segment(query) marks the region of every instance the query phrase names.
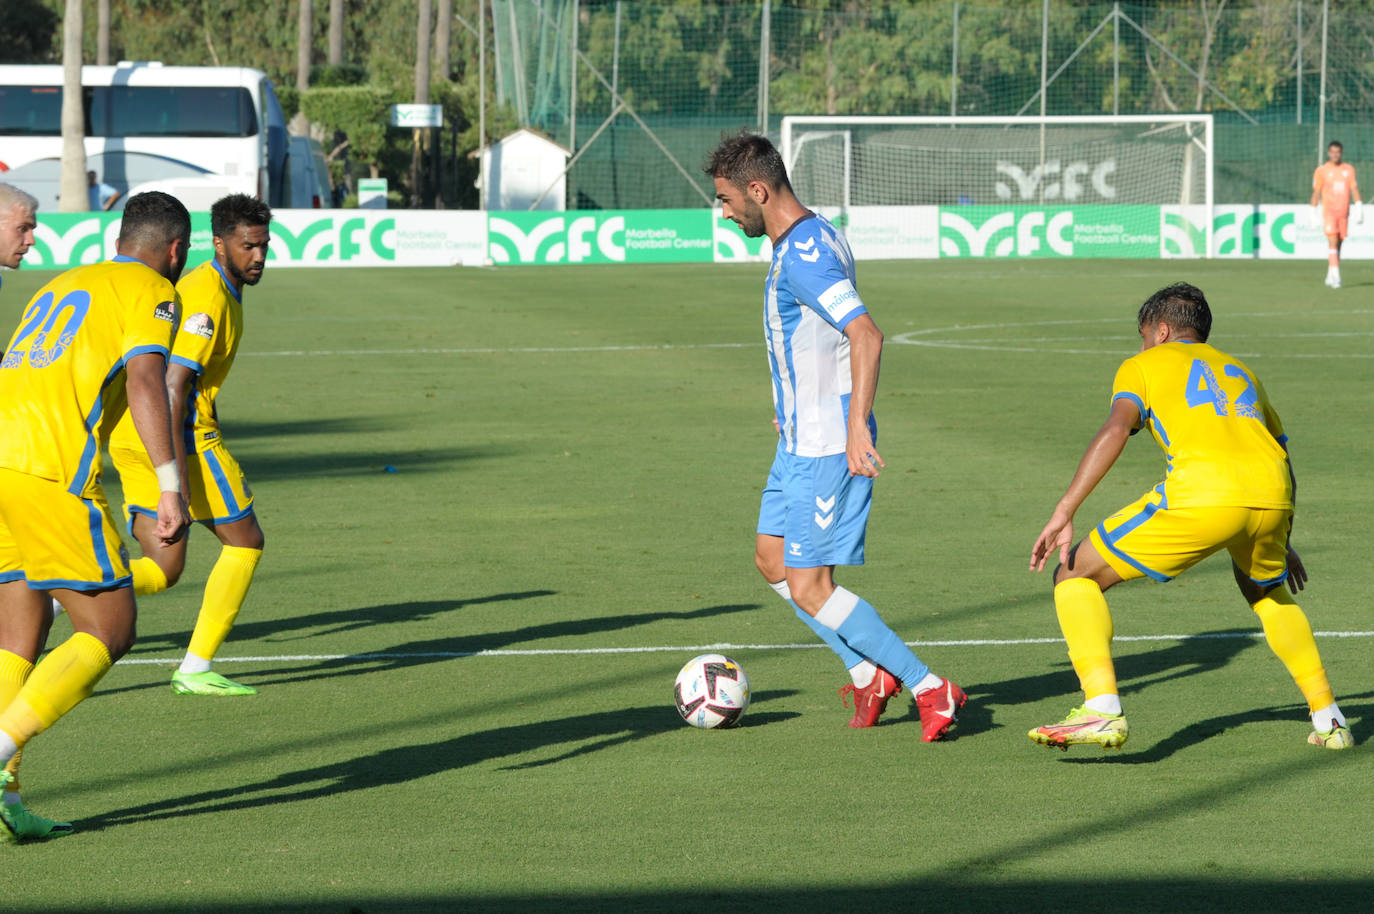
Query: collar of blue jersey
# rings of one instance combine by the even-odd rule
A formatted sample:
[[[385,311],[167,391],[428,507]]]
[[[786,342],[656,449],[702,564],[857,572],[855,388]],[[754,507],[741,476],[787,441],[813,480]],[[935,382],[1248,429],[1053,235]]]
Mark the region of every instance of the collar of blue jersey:
[[[793,222],[784,232],[780,234],[774,245],[775,249],[780,248],[782,243],[793,230],[800,224],[808,219],[815,217],[817,215],[813,211],[807,210],[805,214]]]
[[[241,304],[241,293],[234,285],[224,271],[221,265],[216,258],[212,258],[211,262],[214,268],[219,274],[226,287],[231,293],[237,301]]]

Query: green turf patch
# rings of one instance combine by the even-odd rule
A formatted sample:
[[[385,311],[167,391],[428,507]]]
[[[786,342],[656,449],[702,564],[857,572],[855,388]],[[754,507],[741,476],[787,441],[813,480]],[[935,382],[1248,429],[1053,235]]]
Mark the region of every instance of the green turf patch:
[[[1040,750],[1024,736],[1080,700],[1056,627],[1048,577],[1026,571],[1030,547],[1105,413],[1114,367],[1138,349],[1133,312],[1151,291],[1179,278],[1201,285],[1214,305],[1213,341],[1259,373],[1289,432],[1300,485],[1295,540],[1313,578],[1301,601],[1319,632],[1370,631],[1363,571],[1374,496],[1368,483],[1373,317],[1359,263],[1346,266],[1346,289],[1323,289],[1319,262],[983,262],[861,263],[858,286],[887,339],[877,405],[886,469],[878,483],[865,567],[841,572],[936,669],[965,685],[971,697],[952,743],[925,745],[905,695],[873,731],[851,732],[837,694],[847,676],[756,575],[751,558],[758,496],[775,444],[761,330],[762,266],[463,270],[275,270],[245,296],[246,338],[219,405],[227,443],[251,481],[268,546],[252,591],[218,669],[261,690],[253,699],[178,699],[167,681],[185,646],[217,543],[196,530],[182,583],[140,603],[140,642],[90,699],[25,751],[24,792],[34,811],[74,819],[78,833],[56,842],[0,850],[12,875],[3,910],[32,911],[808,910],[1289,909],[1354,906],[1372,894],[1370,817],[1358,789],[1371,775],[1366,745],[1338,755],[1308,747],[1302,698],[1264,643],[1221,558],[1168,585],[1137,583],[1110,593],[1131,736],[1123,752]],[[672,707],[672,677],[691,654],[721,643],[749,671],[755,701],[738,730],[708,733],[683,726]],[[1370,637],[1321,637],[1322,657],[1361,741],[1373,700]],[[1159,481],[1163,456],[1141,435],[1078,516],[1080,532]],[[5,279],[8,328],[45,275],[21,271]]]

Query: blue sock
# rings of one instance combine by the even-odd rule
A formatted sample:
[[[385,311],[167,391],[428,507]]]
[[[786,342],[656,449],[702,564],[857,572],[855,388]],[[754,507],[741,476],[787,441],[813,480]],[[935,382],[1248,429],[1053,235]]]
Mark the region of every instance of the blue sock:
[[[809,626],[832,650],[842,661],[846,669],[851,671],[867,659],[851,648],[832,630],[822,625],[798,606],[791,596],[789,587],[785,579],[775,582],[769,582],[769,586],[794,609],[799,618]]]
[[[789,601],[794,608],[798,617],[812,629],[839,657],[847,670],[853,668],[866,659],[846,643],[837,632],[825,627],[804,611],[796,606],[795,602]]]
[[[846,645],[889,671],[910,690],[914,689],[931,671],[883,621],[874,607],[858,596],[841,588],[837,588],[814,619],[818,624],[835,632]]]

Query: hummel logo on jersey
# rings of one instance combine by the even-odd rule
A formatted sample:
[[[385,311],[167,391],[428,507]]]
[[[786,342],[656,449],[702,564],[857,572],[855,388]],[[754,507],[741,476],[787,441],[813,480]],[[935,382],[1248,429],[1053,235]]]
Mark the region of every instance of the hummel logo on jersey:
[[[815,522],[822,530],[826,530],[833,523],[834,517],[833,508],[837,497],[833,496],[825,500],[818,496],[815,499],[816,505],[819,510],[813,515]]]
[[[793,246],[800,252],[799,255],[802,260],[812,263],[817,261],[821,252],[816,247],[814,235],[805,242],[796,242]]]
[[[790,542],[789,547],[792,555],[799,556],[802,554],[802,548],[800,543],[794,542]]]

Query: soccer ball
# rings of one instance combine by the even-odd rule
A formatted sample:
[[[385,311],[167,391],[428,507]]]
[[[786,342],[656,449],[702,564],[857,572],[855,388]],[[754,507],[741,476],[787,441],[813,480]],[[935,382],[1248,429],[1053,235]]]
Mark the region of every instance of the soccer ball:
[[[739,665],[723,655],[712,653],[697,656],[687,662],[676,677],[674,691],[677,710],[686,722],[696,727],[706,729],[734,727],[750,704],[750,687],[748,677]]]

